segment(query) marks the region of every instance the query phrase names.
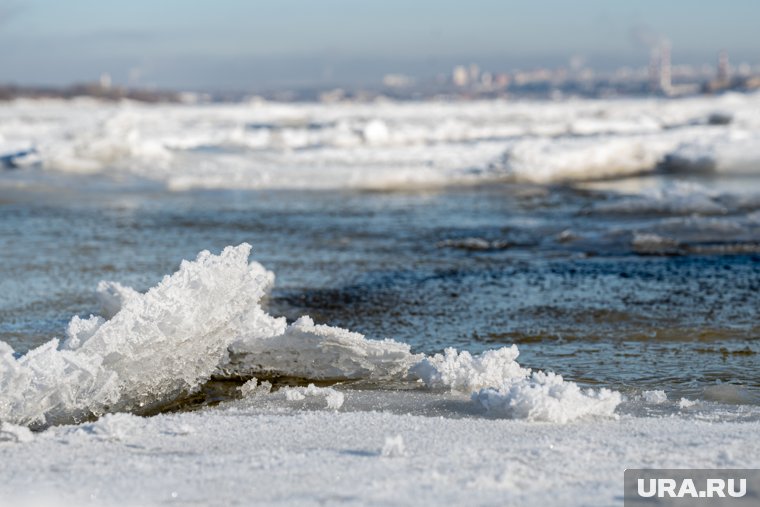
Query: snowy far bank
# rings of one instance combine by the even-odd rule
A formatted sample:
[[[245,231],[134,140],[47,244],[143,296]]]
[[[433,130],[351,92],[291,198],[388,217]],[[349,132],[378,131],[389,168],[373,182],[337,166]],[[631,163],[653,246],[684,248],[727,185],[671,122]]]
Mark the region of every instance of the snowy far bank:
[[[109,178],[118,185],[134,180],[151,182],[173,191],[196,189],[404,189],[477,184],[494,181],[549,183],[625,177],[655,172],[757,174],[760,133],[760,94],[727,94],[674,100],[640,99],[542,101],[506,101],[312,104],[261,103],[225,105],[147,105],[128,102],[104,103],[86,99],[71,101],[20,100],[0,105],[0,165],[28,172],[31,180],[49,174]]]

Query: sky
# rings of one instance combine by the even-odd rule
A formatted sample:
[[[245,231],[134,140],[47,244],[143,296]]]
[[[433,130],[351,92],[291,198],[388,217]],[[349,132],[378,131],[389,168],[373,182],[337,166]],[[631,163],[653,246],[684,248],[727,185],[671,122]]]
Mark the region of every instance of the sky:
[[[56,85],[95,80],[105,71],[119,84],[189,89],[236,90],[339,84],[369,84],[378,82],[384,73],[404,73],[421,78],[448,71],[454,64],[474,62],[494,71],[564,65],[575,55],[601,70],[622,65],[646,65],[649,53],[647,43],[666,36],[672,44],[674,63],[713,63],[719,50],[726,49],[734,62],[760,63],[760,44],[756,28],[760,13],[758,0],[635,0],[460,0],[217,0],[213,1],[173,0],[0,0],[0,83]]]

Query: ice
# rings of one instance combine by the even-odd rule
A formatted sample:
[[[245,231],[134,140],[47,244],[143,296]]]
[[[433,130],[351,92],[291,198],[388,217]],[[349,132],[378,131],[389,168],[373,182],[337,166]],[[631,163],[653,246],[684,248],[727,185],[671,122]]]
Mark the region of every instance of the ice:
[[[450,349],[432,356],[411,353],[410,346],[390,339],[372,340],[346,329],[316,324],[306,315],[287,326],[285,319],[271,316],[259,304],[274,283],[274,275],[257,262],[248,262],[249,244],[225,248],[219,256],[203,251],[194,262],[183,261],[178,271],[144,294],[114,282],[99,283],[98,292],[107,320],[100,316],[72,317],[62,345],[56,338],[18,358],[7,344],[0,342],[0,421],[36,427],[91,419],[110,412],[147,413],[193,393],[213,376],[220,379],[250,379],[238,389],[245,399],[272,392],[272,384],[256,380],[263,377],[329,381],[360,380],[378,386],[421,379],[427,388],[436,391],[446,390],[467,395],[480,391],[475,399],[495,413],[498,398],[521,396],[523,405],[532,404],[540,408],[500,411],[513,417],[546,418],[562,422],[584,411],[570,404],[586,401],[586,413],[602,413],[592,404],[610,400],[602,392],[581,394],[578,387],[557,377],[532,376],[516,362],[519,352],[515,345],[474,355]],[[272,394],[294,402],[309,397],[323,399],[327,407],[335,410],[344,404],[344,392],[310,386],[285,388]],[[520,389],[540,386],[531,397]],[[557,399],[560,408],[544,409]]]
[[[365,125],[363,129],[363,137],[365,141],[370,144],[382,144],[388,141],[389,135],[388,127],[382,120],[372,120]]]
[[[553,373],[535,372],[522,367],[515,361],[519,353],[516,346],[512,345],[473,356],[468,352],[458,352],[452,348],[446,349],[445,353],[426,358],[412,368],[411,373],[419,376],[428,387],[435,389],[448,389],[465,393],[472,393],[472,400],[484,408],[490,416],[537,421],[564,423],[585,416],[612,416],[621,399],[620,393],[606,389],[582,389],[575,383],[566,381],[559,375]]]
[[[760,134],[755,130],[730,129],[717,135],[705,138],[686,139],[666,155],[663,162],[663,169],[675,172],[697,173],[704,172],[709,173],[714,172],[727,174],[757,174],[760,170]]]
[[[106,281],[101,281],[97,287],[97,294],[102,314],[105,318],[109,319],[115,315],[128,301],[136,299],[140,296],[139,292],[130,287],[124,286],[118,282]]]
[[[731,96],[701,97],[673,100],[632,99],[543,101],[505,101],[308,104],[258,103],[214,105],[143,105],[130,102],[106,103],[91,100],[63,101],[15,101],[0,106],[0,158],[34,148],[33,162],[49,172],[110,175],[117,184],[145,179],[179,192],[196,188],[341,188],[400,189],[483,183],[498,180],[546,183],[623,177],[660,171],[759,173],[760,93]],[[719,116],[733,119],[729,123],[714,120]]]
[[[281,332],[264,338],[259,334],[240,339],[230,346],[230,360],[222,368],[226,375],[237,376],[283,376],[317,380],[344,380],[349,379],[382,380],[400,378],[421,357],[411,354],[409,345],[390,340],[369,340],[358,334],[339,328],[316,324],[307,316],[303,316]]]
[[[335,410],[339,409],[343,404],[345,400],[345,395],[340,392],[335,390],[331,390],[325,397],[327,408]]]
[[[474,394],[473,399],[484,407],[489,415],[514,419],[522,419],[530,421],[541,421],[557,423],[564,423],[588,416],[614,416],[615,409],[622,401],[620,393],[606,389],[582,389],[575,383],[566,381],[559,375],[553,373],[535,372],[530,377],[514,381],[507,381],[501,388],[485,388]]]
[[[550,183],[558,181],[591,180],[609,177],[623,177],[654,170],[669,146],[662,143],[661,136],[654,137],[622,136],[605,136],[607,137],[554,139],[550,138],[525,139],[518,142],[506,151],[503,158],[504,171],[515,180],[536,183]]]
[[[66,339],[61,345],[62,349],[74,350],[80,347],[82,343],[91,338],[100,328],[105,323],[105,319],[99,316],[91,315],[89,318],[83,319],[75,315],[69,323],[66,330]]]
[[[651,233],[635,232],[631,243],[632,249],[638,253],[653,255],[671,255],[680,253],[681,246],[676,240]]]
[[[147,423],[145,419],[129,413],[119,413],[115,414],[107,414],[96,421],[91,423],[85,423],[79,426],[75,431],[83,433],[101,440],[120,441],[127,440],[129,437],[140,434]]]
[[[395,458],[404,456],[406,452],[403,437],[400,435],[393,436],[385,437],[385,442],[381,450],[381,456],[389,458]]]
[[[254,377],[244,383],[240,386],[238,388],[243,398],[251,396],[257,393],[262,392],[262,386],[258,384],[258,379]],[[267,392],[269,391],[267,388]]]
[[[114,411],[143,411],[193,391],[214,372],[226,354],[227,347],[240,335],[241,325],[254,330],[260,313],[251,310],[256,308],[270,281],[258,267],[250,268],[247,259],[251,246],[244,244],[237,247],[228,247],[219,256],[202,251],[194,262],[183,261],[179,270],[143,295],[127,298],[120,310],[108,321],[95,317],[85,320],[75,318],[70,325],[65,347],[58,348],[58,340],[54,339],[16,360],[7,344],[0,349],[0,420],[18,424],[40,426],[83,419]]]
[[[522,379],[530,373],[529,369],[523,368],[515,361],[519,354],[516,345],[495,350],[489,350],[475,356],[466,351],[459,352],[453,348],[447,348],[444,353],[425,358],[411,368],[411,373],[422,379],[427,386],[433,389],[446,389],[459,392],[470,393],[482,388],[498,386],[516,379]]]
[[[648,403],[653,404],[661,404],[667,402],[667,397],[666,393],[662,390],[651,390],[649,391],[644,391],[642,394],[643,399]]]
[[[286,400],[292,402],[304,401],[308,398],[318,400],[323,398],[326,408],[333,410],[338,410],[343,404],[345,400],[344,393],[332,388],[324,387],[317,387],[312,383],[305,387],[286,387],[281,389],[272,395],[275,398],[282,397]]]
[[[283,392],[287,401],[301,401],[305,399],[305,394],[298,390],[289,388],[284,388]]]
[[[657,188],[645,190],[639,194],[608,201],[599,202],[594,204],[589,212],[597,214],[631,215],[722,215],[730,212],[721,201],[721,195],[710,189],[696,183],[674,182]]]
[[[246,382],[238,388],[243,398],[255,395],[261,395],[270,393],[272,389],[272,385],[269,381],[265,381],[259,382],[257,378],[252,378]]]
[[[704,389],[703,395],[704,399],[721,403],[740,404],[758,404],[760,398],[755,394],[743,386],[726,383],[719,383],[714,385],[708,386]]]

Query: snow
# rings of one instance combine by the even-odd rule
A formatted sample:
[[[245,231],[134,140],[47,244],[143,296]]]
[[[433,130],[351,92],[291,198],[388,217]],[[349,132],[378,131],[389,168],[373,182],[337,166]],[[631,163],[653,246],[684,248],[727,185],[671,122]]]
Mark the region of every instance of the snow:
[[[345,398],[344,393],[331,388],[319,388],[312,383],[305,387],[286,387],[280,390],[274,395],[275,399],[280,398],[283,394],[286,401],[294,402],[303,401],[308,398],[323,399],[325,403],[326,408],[330,409],[337,410],[343,405]]]
[[[506,382],[499,388],[485,388],[474,394],[473,399],[485,407],[489,415],[514,419],[563,423],[587,416],[613,416],[616,408],[622,401],[621,393],[604,388],[596,390],[592,389],[581,389],[576,383],[564,381],[562,377],[553,373],[536,372],[529,378],[514,382]]]
[[[0,463],[14,465],[0,467],[0,504],[60,507],[86,506],[231,505],[313,505],[327,503],[402,505],[622,505],[621,490],[625,468],[757,468],[760,464],[759,423],[709,423],[675,417],[659,418],[622,417],[618,420],[583,420],[563,425],[499,419],[447,418],[377,412],[291,411],[283,413],[261,413],[235,404],[201,412],[169,414],[146,418],[125,414],[106,416],[96,423],[51,428],[25,443],[0,442]]]
[[[516,362],[519,352],[516,345],[495,350],[490,350],[474,357],[467,351],[459,352],[453,348],[447,348],[444,353],[425,358],[412,368],[412,373],[420,377],[428,387],[435,389],[447,389],[468,393],[488,386],[499,386],[507,382],[523,378],[529,374],[530,370],[524,369]]]
[[[390,458],[401,457],[405,455],[405,448],[403,438],[401,435],[397,435],[393,436],[385,437],[385,442],[381,450],[381,455]]]

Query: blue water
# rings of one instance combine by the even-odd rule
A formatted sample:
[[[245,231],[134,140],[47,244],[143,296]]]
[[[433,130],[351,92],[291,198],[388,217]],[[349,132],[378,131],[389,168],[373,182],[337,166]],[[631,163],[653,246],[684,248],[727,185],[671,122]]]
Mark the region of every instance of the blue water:
[[[115,280],[144,291],[202,249],[218,252],[225,246],[249,241],[254,247],[253,257],[277,274],[276,287],[267,303],[271,313],[293,319],[307,313],[320,322],[349,328],[373,338],[389,337],[410,343],[415,351],[431,353],[450,346],[476,351],[517,342],[524,366],[556,371],[583,384],[608,386],[625,391],[664,389],[670,397],[711,398],[716,385],[731,384],[742,390],[741,403],[758,403],[760,392],[760,253],[753,209],[735,209],[718,220],[742,225],[735,233],[713,232],[713,218],[668,213],[616,214],[593,212],[598,203],[620,200],[620,191],[609,185],[548,187],[510,184],[420,192],[213,191],[171,192],[153,187],[65,183],[26,187],[0,186],[0,338],[22,353],[62,333],[71,316],[97,312],[94,288],[101,279]],[[634,233],[674,230],[680,245],[663,249],[635,246]],[[692,224],[702,217],[710,227]]]

